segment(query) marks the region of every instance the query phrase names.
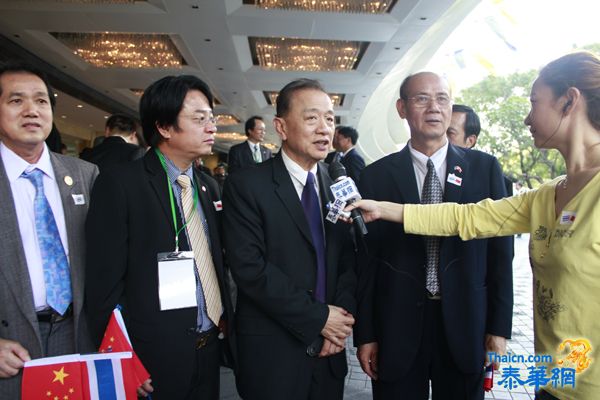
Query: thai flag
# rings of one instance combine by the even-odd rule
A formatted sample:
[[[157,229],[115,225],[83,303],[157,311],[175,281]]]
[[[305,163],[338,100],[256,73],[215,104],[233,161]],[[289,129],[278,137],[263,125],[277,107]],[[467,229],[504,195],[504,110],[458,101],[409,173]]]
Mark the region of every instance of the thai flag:
[[[137,388],[135,376],[132,365],[132,352],[118,352],[116,353],[106,353],[86,355],[81,355],[83,382],[84,388],[83,392],[90,395],[85,397],[86,400],[133,400],[137,399]]]
[[[483,386],[485,391],[488,392],[492,390],[493,386],[493,363],[491,363],[485,368],[484,381]]]

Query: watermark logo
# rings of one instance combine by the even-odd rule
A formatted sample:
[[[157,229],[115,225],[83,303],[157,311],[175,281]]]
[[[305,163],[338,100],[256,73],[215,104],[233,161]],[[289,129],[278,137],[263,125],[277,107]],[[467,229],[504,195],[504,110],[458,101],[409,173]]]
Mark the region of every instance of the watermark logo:
[[[545,386],[550,385],[554,387],[576,387],[576,374],[583,372],[589,367],[593,360],[590,356],[593,348],[587,339],[565,339],[558,347],[558,354],[564,357],[557,360],[554,368],[548,369],[548,366],[538,364],[553,364],[553,355],[544,354],[522,355],[510,353],[503,355],[492,352],[488,353],[489,361],[507,365],[500,368],[501,379],[497,383],[510,391],[520,386],[530,386],[536,391]],[[523,370],[513,364],[534,364],[538,365],[526,367],[526,376],[523,375]]]
[[[563,352],[567,347],[570,351],[565,358],[557,361],[558,366],[574,366],[576,371],[578,374],[588,368],[592,361],[588,354],[592,351],[592,347],[589,341],[585,339],[578,339],[576,340],[566,339],[558,346],[558,352]]]

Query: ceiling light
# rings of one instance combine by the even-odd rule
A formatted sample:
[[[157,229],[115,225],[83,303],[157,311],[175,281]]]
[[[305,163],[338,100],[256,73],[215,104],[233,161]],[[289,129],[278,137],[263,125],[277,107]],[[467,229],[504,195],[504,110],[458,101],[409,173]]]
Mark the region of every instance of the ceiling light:
[[[383,14],[390,11],[396,0],[381,1],[382,0],[323,0],[319,1],[309,0],[243,0],[243,3],[253,5],[258,8],[269,9],[300,10],[304,11],[321,12],[363,13],[378,14]]]
[[[148,0],[54,0],[54,2],[66,3],[89,4],[133,4],[137,2],[145,2]]]
[[[215,138],[219,140],[232,141],[242,141],[247,139],[246,135],[236,132],[218,132],[215,134]]]
[[[50,34],[87,62],[99,68],[181,68],[186,62],[173,43],[168,35],[158,34],[103,33],[76,33],[54,32]]]
[[[249,43],[254,64],[268,70],[295,71],[347,71],[355,69],[368,45],[368,42],[346,41],[278,38],[249,37]]]
[[[216,121],[216,125],[218,126],[222,126],[235,125],[240,123],[240,120],[233,115],[229,114],[217,114],[219,115],[215,115]]]
[[[264,91],[263,94],[268,104],[271,105],[275,106],[276,102],[279,92],[269,91]],[[338,107],[342,106],[345,98],[345,94],[330,94],[332,93],[328,94],[331,99],[334,106]]]
[[[83,105],[79,104],[78,103],[77,108],[83,108]]]

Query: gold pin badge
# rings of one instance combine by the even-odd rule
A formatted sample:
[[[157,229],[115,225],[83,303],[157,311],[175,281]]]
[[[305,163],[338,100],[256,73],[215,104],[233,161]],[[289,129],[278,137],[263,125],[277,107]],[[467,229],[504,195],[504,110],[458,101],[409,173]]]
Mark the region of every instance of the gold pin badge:
[[[71,186],[73,185],[73,179],[69,176],[65,176],[64,179],[64,183],[65,181],[66,185]]]

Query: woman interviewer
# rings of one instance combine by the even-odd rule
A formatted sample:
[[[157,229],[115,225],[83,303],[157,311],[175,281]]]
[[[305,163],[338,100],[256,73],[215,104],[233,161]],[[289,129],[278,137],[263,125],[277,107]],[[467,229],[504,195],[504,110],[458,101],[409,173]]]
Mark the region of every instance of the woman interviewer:
[[[550,379],[535,399],[600,399],[600,250],[600,58],[588,52],[577,52],[554,60],[542,69],[531,90],[531,111],[524,121],[530,128],[536,147],[557,149],[565,159],[567,173],[533,190],[508,198],[496,201],[488,199],[475,204],[405,205],[367,200],[358,201],[346,209],[361,208],[365,222],[381,219],[404,224],[406,233],[447,236],[458,235],[464,240],[529,232],[531,236],[529,247],[534,283],[534,322],[536,355],[547,354],[553,356],[553,362],[547,365],[546,379],[557,373],[555,380]],[[571,371],[565,368],[577,369],[573,386],[563,379]]]

